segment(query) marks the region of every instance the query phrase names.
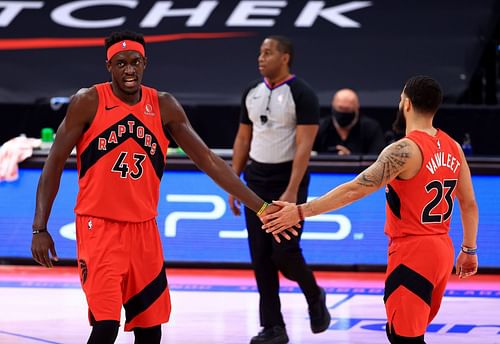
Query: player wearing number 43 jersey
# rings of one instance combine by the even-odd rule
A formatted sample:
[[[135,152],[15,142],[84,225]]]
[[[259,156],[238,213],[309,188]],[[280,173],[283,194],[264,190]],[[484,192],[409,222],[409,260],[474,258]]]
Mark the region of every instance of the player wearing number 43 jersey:
[[[140,34],[123,31],[111,34],[105,41],[106,55],[106,67],[111,75],[111,82],[96,85],[81,90],[71,98],[67,113],[57,132],[56,138],[43,169],[37,190],[35,215],[33,224],[32,255],[36,262],[50,268],[57,257],[53,240],[47,229],[47,223],[65,163],[73,147],[77,146],[79,192],[75,209],[78,264],[82,287],[86,296],[92,330],[87,344],[113,344],[118,334],[122,306],[125,310],[124,331],[134,331],[136,344],[158,344],[161,340],[161,324],[169,320],[171,306],[160,237],[156,221],[161,179],[164,171],[168,142],[166,131],[198,166],[227,192],[235,195],[260,216],[278,210],[278,206],[268,204],[245,186],[226,163],[209,149],[193,130],[182,107],[172,95],[141,85],[146,62],[144,37]]]
[[[77,144],[77,152],[79,175],[79,190],[75,212],[81,215],[88,215],[120,221],[141,222],[154,218],[157,214],[157,202],[159,195],[159,186],[165,165],[165,155],[169,142],[164,133],[157,91],[142,84],[141,89],[142,97],[137,104],[129,105],[115,96],[110,83],[103,83],[95,86],[98,96],[98,105],[94,119]],[[127,202],[119,201],[126,198]]]
[[[330,211],[349,204],[386,185],[387,210],[385,232],[389,238],[388,259],[386,275],[384,299],[387,317],[387,337],[391,343],[425,343],[424,334],[428,325],[438,312],[448,279],[453,268],[454,252],[449,233],[451,216],[456,195],[460,206],[463,229],[463,241],[456,262],[456,273],[461,277],[469,277],[477,272],[476,242],[478,222],[478,212],[468,165],[460,146],[444,132],[433,127],[433,119],[442,100],[442,93],[439,84],[430,77],[417,76],[408,80],[402,92],[395,126],[407,133],[404,138],[386,147],[375,162],[353,180],[337,187],[317,199],[299,206],[283,202],[275,202],[284,209],[264,217],[266,232],[277,234],[307,217]]]

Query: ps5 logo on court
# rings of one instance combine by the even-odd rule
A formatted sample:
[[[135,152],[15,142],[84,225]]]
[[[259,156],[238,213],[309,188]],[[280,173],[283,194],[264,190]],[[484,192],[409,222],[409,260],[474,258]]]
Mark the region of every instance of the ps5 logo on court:
[[[211,221],[222,220],[227,214],[227,208],[225,199],[219,195],[213,194],[167,194],[164,199],[169,203],[173,204],[185,205],[188,209],[192,209],[194,204],[195,209],[188,211],[184,209],[169,212],[164,219],[164,224],[163,233],[166,238],[173,238],[177,237],[180,223],[186,220]],[[352,233],[352,227],[352,223],[348,216],[340,214],[325,214],[308,218],[307,222],[316,223],[324,228],[321,231],[309,230],[302,235],[302,239],[307,240],[338,241],[348,239],[351,234],[353,240],[363,240],[363,233]],[[221,239],[245,239],[247,236],[247,231],[244,227],[218,231],[217,237]],[[73,223],[61,227],[60,234],[67,239],[75,240],[75,227]],[[210,206],[211,210],[203,210],[206,205]],[[92,225],[89,220],[88,228],[91,229]],[[309,197],[309,200],[314,199],[314,197]]]

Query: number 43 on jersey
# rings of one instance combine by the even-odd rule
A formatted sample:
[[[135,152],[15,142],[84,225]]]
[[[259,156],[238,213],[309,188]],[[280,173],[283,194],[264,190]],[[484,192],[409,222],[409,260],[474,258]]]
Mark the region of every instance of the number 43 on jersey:
[[[143,163],[146,158],[146,154],[135,153],[134,152],[132,156],[134,160],[133,166],[129,169],[129,163],[125,162],[128,152],[121,152],[113,166],[111,170],[113,172],[120,173],[120,178],[125,178],[129,177],[135,180],[139,179],[142,175],[144,170],[143,167]]]

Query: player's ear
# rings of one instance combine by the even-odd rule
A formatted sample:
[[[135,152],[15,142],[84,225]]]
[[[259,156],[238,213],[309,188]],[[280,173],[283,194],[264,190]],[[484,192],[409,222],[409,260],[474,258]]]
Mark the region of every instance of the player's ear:
[[[403,107],[407,112],[409,112],[413,106],[411,101],[407,96],[404,100]]]
[[[144,70],[146,68],[147,64],[147,57],[142,58],[144,59]]]

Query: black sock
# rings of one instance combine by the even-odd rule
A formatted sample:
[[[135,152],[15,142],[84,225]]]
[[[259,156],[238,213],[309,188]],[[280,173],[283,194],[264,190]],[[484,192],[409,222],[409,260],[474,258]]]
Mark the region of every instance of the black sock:
[[[134,328],[134,332],[135,338],[134,344],[159,344],[161,341],[162,332],[161,331],[161,325],[157,325],[157,326],[146,328]]]
[[[113,344],[117,338],[119,326],[119,322],[114,320],[106,320],[102,321],[96,321],[93,326],[92,331],[87,344]]]

